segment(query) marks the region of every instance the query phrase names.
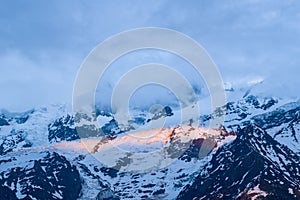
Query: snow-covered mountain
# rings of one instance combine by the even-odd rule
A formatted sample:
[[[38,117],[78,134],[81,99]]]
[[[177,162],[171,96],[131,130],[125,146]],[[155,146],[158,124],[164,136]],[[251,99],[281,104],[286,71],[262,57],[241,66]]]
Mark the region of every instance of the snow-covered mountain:
[[[257,95],[249,90],[243,91],[242,95],[236,95],[237,90],[229,89],[228,103],[209,114],[204,114],[182,126],[175,126],[179,111],[167,105],[151,112],[143,111],[134,111],[133,120],[127,125],[119,124],[111,113],[99,111],[96,116],[103,132],[108,136],[104,139],[94,138],[87,138],[80,140],[75,127],[75,117],[71,113],[71,109],[66,105],[52,105],[42,108],[36,108],[23,113],[11,113],[1,109],[0,117],[0,199],[195,199],[300,199],[300,124],[300,101]],[[141,160],[136,164],[134,154],[143,151],[154,151],[161,148],[166,153],[164,159],[172,161],[165,166],[140,171],[128,170],[131,166],[142,166],[148,159]],[[142,140],[136,139],[141,137],[128,137],[135,131],[146,134],[138,128],[162,119],[170,120],[168,126],[162,129],[153,129],[152,132],[160,132],[149,139]],[[120,146],[125,149],[124,154],[115,155],[110,166],[98,161],[96,155],[104,149],[115,145]],[[223,114],[226,114],[224,126],[213,130],[208,128],[209,120]],[[203,126],[198,126],[195,120]]]
[[[198,176],[194,180],[192,184],[186,186],[177,199],[192,199],[197,196],[200,199],[280,199],[300,199],[300,178],[299,174],[300,170],[300,157],[284,145],[280,144],[269,135],[262,129],[256,125],[249,123],[239,131],[237,139],[231,143],[222,147],[214,154],[212,159],[206,165]]]

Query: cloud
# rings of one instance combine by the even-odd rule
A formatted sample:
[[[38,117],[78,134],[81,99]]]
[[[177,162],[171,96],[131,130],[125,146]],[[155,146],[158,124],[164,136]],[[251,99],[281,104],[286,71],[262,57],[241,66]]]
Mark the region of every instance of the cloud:
[[[205,1],[173,1],[169,0],[161,1],[130,1],[130,3],[123,1],[66,1],[62,2],[57,0],[47,2],[27,1],[26,3],[9,1],[1,3],[0,12],[0,95],[0,106],[15,110],[28,109],[36,105],[62,101],[71,101],[72,87],[78,68],[91,49],[109,36],[128,29],[149,26],[156,26],[174,29],[190,36],[205,47],[219,68],[224,80],[233,82],[241,80],[241,77],[264,77],[274,89],[284,86],[289,91],[287,95],[294,95],[299,93],[299,75],[300,35],[299,15],[300,3],[294,0],[280,1],[264,1],[250,0],[242,1],[230,0],[225,2],[204,0]]]
[[[59,62],[55,62],[55,57],[50,60],[44,59],[39,60],[39,58],[32,59],[17,50],[11,50],[0,56],[1,69],[0,78],[0,105],[4,108],[15,111],[24,110],[40,105],[67,101],[67,99],[71,99],[73,80],[76,74],[74,71],[62,66]],[[53,64],[59,64],[55,67],[52,67]],[[63,63],[67,65],[67,62]]]

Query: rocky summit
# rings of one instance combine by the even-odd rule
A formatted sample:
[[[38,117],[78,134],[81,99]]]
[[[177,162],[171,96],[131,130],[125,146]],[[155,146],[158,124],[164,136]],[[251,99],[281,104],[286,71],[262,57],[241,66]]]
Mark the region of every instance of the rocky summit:
[[[13,113],[1,109],[0,117],[0,199],[168,199],[214,199],[264,199],[285,200],[300,199],[300,102],[272,97],[262,97],[252,94],[245,94],[241,98],[232,101],[208,114],[204,114],[181,125],[170,124],[161,129],[141,130],[139,128],[162,119],[177,121],[179,111],[167,105],[161,109],[151,113],[135,110],[133,118],[126,124],[119,124],[112,113],[97,110],[95,119],[84,119],[87,124],[95,120],[101,125],[101,137],[80,137],[76,128],[76,116],[71,113],[68,105],[52,105],[33,109],[23,113]],[[209,120],[225,114],[225,125],[213,129],[209,128]],[[122,150],[110,155],[109,162],[101,162],[97,154],[104,155],[113,147],[117,147]],[[136,157],[139,155],[156,155],[152,152],[162,152],[163,157],[155,156]],[[96,128],[89,125],[83,128],[92,128],[93,132]],[[143,138],[146,134],[152,134],[150,138]],[[137,169],[146,166],[145,171]],[[168,161],[167,165],[162,164]]]

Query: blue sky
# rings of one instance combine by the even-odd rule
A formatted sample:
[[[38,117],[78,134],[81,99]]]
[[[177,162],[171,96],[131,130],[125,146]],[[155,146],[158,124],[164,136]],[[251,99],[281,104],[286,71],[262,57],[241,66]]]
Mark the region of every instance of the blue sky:
[[[20,1],[15,0],[9,1],[1,0],[0,10],[0,107],[12,110],[25,110],[38,105],[59,102],[71,102],[72,89],[78,68],[90,51],[103,40],[112,35],[128,29],[150,26],[169,28],[185,33],[200,43],[209,53],[219,68],[224,80],[238,83],[261,77],[270,85],[270,90],[279,91],[277,95],[287,95],[298,98],[300,81],[299,77],[300,53],[300,1],[294,0],[281,1],[277,0],[212,1],[208,0],[192,1],[176,1],[172,0],[150,1],[67,1],[40,1],[36,0]]]

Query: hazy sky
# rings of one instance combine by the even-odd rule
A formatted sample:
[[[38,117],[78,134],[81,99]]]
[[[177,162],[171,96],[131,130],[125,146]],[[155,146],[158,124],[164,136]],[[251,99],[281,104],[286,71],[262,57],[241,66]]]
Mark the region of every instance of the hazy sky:
[[[1,0],[0,6],[0,107],[12,110],[25,110],[38,105],[59,102],[71,102],[73,84],[78,68],[90,51],[98,44],[109,36],[128,29],[150,26],[165,27],[185,33],[200,43],[209,53],[219,68],[224,80],[237,83],[251,80],[257,78],[263,78],[271,87],[270,89],[286,95],[297,97],[300,91],[299,67],[300,63],[300,1],[294,0],[271,0],[215,1],[207,0],[185,1],[164,0],[156,1],[115,1],[111,0],[105,1],[69,1],[65,0],[43,1],[33,0],[23,1],[13,0],[9,1]]]

